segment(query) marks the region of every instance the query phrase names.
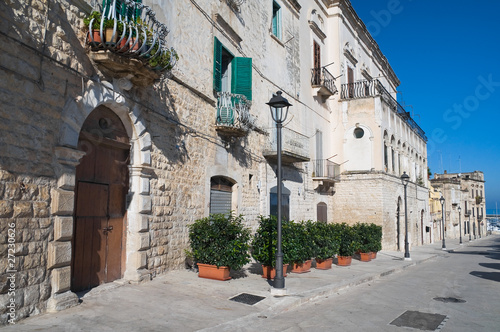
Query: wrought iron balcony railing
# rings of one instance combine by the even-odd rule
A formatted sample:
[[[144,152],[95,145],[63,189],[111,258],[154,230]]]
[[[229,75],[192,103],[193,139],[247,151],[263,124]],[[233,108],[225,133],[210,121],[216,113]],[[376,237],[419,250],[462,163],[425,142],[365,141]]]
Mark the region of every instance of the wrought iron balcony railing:
[[[403,106],[398,103],[396,99],[393,98],[380,81],[376,79],[377,80],[364,80],[353,83],[341,84],[341,99],[345,100],[366,98],[379,96],[386,102],[389,107],[403,118],[410,128],[412,128],[423,140],[428,141],[425,133],[411,117],[409,112],[406,112]]]
[[[167,71],[172,69],[178,60],[178,56],[174,48],[168,48],[165,40],[169,32],[166,26],[158,21],[153,10],[139,1],[129,0],[104,0],[101,11],[94,11],[83,21],[89,30],[87,42],[90,46],[92,51],[99,51],[106,50],[122,56],[140,60],[151,69],[159,71]]]
[[[309,161],[309,138],[306,136],[288,128],[284,127],[282,129],[282,164],[291,164],[297,162]],[[277,160],[277,142],[276,129],[274,126],[270,136],[270,140],[265,148],[263,153],[265,157],[271,160]]]
[[[216,128],[219,132],[235,136],[244,136],[249,131],[253,124],[252,118],[250,114],[251,101],[250,101],[243,95],[226,92],[219,92],[217,102]]]
[[[313,179],[334,179],[340,175],[340,165],[325,159],[321,159],[312,161],[313,167],[313,173],[312,175]]]
[[[311,82],[312,86],[316,88],[320,88],[319,92],[323,95],[332,96],[339,91],[335,85],[335,78],[326,68],[322,67],[320,68],[312,68],[311,72],[312,72]]]

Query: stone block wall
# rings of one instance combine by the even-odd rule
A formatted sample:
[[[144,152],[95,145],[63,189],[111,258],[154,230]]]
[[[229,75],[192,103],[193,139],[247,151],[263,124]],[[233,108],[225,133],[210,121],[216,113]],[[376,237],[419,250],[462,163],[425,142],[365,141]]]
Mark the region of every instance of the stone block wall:
[[[405,225],[404,198],[404,188],[399,178],[382,172],[350,172],[342,175],[336,186],[336,191],[334,197],[334,216],[335,222],[345,222],[349,224],[354,224],[358,222],[374,223],[383,227],[383,250],[397,250],[398,235],[397,224],[398,203],[400,205],[399,220],[399,234],[400,250],[404,250],[404,229]],[[411,183],[407,187],[408,233],[410,247],[422,244],[421,236],[422,222],[422,210],[424,227],[430,225],[430,215],[428,209],[428,189]],[[430,243],[429,235],[424,233],[424,243]]]

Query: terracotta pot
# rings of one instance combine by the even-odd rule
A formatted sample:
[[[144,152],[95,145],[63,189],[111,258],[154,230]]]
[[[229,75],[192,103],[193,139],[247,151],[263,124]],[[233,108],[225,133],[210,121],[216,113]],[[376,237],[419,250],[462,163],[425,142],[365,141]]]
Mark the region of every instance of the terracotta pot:
[[[310,272],[311,264],[312,264],[312,260],[307,260],[307,261],[300,263],[294,263],[293,266],[292,273],[305,273]]]
[[[377,252],[370,252],[371,256],[371,258],[372,260],[376,258],[377,254]]]
[[[134,51],[138,50],[140,47],[140,40],[138,40],[136,45],[134,47],[134,43],[135,43],[137,38],[136,37],[132,37],[130,41],[130,43],[129,48]]]
[[[364,262],[368,262],[371,261],[371,254],[369,253],[362,253],[364,252],[360,253],[360,261]]]
[[[116,43],[118,35],[116,32],[113,39],[113,28],[106,28],[105,31],[105,42],[108,44],[114,45]]]
[[[263,271],[263,273],[262,277],[268,279],[274,279],[276,274],[276,270],[275,268],[270,266],[262,265]],[[284,264],[283,267],[283,276],[286,277],[287,275],[287,269],[289,265],[290,264]]]
[[[204,278],[224,281],[232,278],[228,275],[230,274],[230,269],[227,267],[223,266],[219,267],[219,268],[215,265],[204,264],[198,263],[199,275],[199,277]]]
[[[325,270],[331,269],[332,268],[333,258],[329,258],[324,260],[318,259],[316,259],[316,269]]]
[[[92,46],[96,46],[102,42],[100,35],[100,30],[98,29],[92,29],[89,33],[88,37],[88,41]],[[91,37],[92,34],[92,39]],[[92,40],[93,38],[93,42]]]
[[[338,256],[337,259],[337,265],[340,266],[350,266],[352,261],[352,256]]]
[[[125,52],[129,50],[129,45],[125,42],[127,42],[128,38],[126,35],[123,39],[121,39],[120,43],[118,43],[116,47],[117,51],[121,52]]]

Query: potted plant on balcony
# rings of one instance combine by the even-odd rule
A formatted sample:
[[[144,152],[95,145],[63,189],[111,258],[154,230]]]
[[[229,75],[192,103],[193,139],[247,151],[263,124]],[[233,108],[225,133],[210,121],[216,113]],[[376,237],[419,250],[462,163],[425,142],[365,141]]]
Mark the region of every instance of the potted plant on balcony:
[[[220,280],[226,280],[230,279],[230,270],[239,270],[244,265],[250,261],[249,248],[250,234],[250,230],[244,227],[243,222],[243,218],[241,215],[236,217],[232,214],[213,214],[208,217],[197,220],[189,226],[189,236],[192,256],[195,260],[198,266],[199,272],[199,277]]]
[[[88,37],[88,42],[91,46],[96,47],[101,43],[100,31],[101,17],[101,13],[97,11],[92,11],[83,21],[85,25],[89,30]],[[91,25],[92,22],[92,27]]]
[[[335,231],[339,237],[339,251],[337,257],[337,262],[338,266],[350,266],[352,259],[352,255],[354,254],[356,245],[356,235],[352,227],[344,223],[341,224],[335,224]]]
[[[276,216],[272,216],[268,217],[260,216],[259,226],[252,240],[251,247],[251,254],[254,259],[262,265],[263,272],[262,277],[269,279],[274,279],[276,272],[276,259],[277,237],[277,220]],[[284,253],[283,275],[286,276],[286,272],[289,264],[288,263],[289,259],[287,253],[288,243],[286,234],[288,234],[288,221],[282,221],[282,232],[285,236],[282,235],[282,250]]]
[[[318,222],[320,221],[314,223],[311,231],[312,239],[315,245],[316,251],[315,257],[316,265],[316,269],[331,269],[332,264],[334,255],[338,254],[339,250],[339,234],[335,232],[334,224],[328,224],[324,222]]]
[[[477,196],[475,197],[476,203],[477,204],[481,204],[483,199],[482,196]]]
[[[159,71],[164,70],[171,70],[179,58],[177,53],[172,49],[167,49],[163,50],[160,54],[155,55],[159,47],[155,46],[151,52],[152,57],[148,59],[148,63],[151,69]]]

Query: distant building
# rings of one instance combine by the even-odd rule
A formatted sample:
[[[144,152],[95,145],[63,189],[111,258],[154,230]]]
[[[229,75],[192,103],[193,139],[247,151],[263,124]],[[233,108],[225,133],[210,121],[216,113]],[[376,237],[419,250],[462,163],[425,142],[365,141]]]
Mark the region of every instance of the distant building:
[[[445,170],[444,174],[435,174],[431,181],[432,185],[445,199],[445,236],[449,238],[459,238],[461,229],[462,236],[469,236],[469,232],[472,239],[481,237],[486,235],[487,227],[485,220],[485,182],[483,172],[477,171],[466,173],[447,173]],[[461,208],[461,216],[459,219],[458,209],[459,205]],[[459,220],[463,222],[459,227]]]

